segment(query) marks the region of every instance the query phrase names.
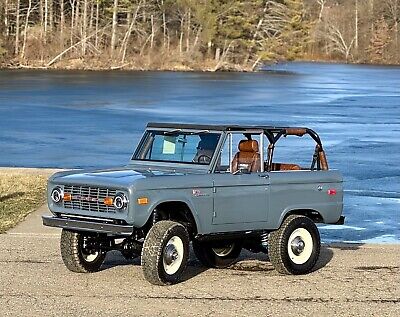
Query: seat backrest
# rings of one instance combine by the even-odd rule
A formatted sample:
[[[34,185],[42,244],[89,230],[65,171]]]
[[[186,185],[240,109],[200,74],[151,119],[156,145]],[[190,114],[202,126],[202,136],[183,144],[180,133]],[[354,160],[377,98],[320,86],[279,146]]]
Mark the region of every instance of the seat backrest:
[[[240,168],[244,168],[251,172],[255,172],[260,171],[261,166],[260,162],[260,158],[258,142],[255,140],[240,140],[238,147],[239,151],[235,155],[232,162],[232,173],[237,172]]]
[[[284,171],[297,170],[301,170],[301,168],[299,165],[290,163],[272,163],[272,167],[271,170],[274,171]]]

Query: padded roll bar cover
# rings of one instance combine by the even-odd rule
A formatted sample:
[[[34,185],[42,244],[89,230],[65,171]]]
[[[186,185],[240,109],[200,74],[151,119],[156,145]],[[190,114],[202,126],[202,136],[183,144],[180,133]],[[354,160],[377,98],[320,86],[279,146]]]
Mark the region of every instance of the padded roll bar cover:
[[[287,135],[291,135],[302,136],[306,134],[307,132],[308,131],[304,128],[288,128],[287,127],[285,135],[286,134]]]
[[[323,170],[327,170],[329,169],[328,164],[324,150],[320,150],[318,153],[319,159],[321,165],[321,169]]]

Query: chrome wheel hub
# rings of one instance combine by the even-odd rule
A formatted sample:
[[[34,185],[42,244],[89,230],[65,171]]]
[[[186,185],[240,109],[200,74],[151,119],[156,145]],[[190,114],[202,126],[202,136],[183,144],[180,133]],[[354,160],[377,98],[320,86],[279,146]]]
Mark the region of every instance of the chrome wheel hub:
[[[221,257],[228,256],[233,250],[235,246],[235,244],[233,243],[226,246],[222,247],[220,247],[212,248],[212,249],[216,255]]]
[[[302,239],[301,237],[297,236],[296,238],[292,240],[291,244],[291,248],[294,254],[298,256],[299,255],[303,252],[305,247],[305,243]]]
[[[179,255],[177,250],[173,244],[170,244],[166,246],[166,247],[163,255],[165,263],[168,265],[170,265],[175,261],[177,260]]]
[[[163,265],[164,269],[167,274],[172,275],[176,273],[180,268],[182,264],[184,256],[184,246],[183,242],[181,238],[177,236],[172,236],[166,244],[163,251],[162,258]]]

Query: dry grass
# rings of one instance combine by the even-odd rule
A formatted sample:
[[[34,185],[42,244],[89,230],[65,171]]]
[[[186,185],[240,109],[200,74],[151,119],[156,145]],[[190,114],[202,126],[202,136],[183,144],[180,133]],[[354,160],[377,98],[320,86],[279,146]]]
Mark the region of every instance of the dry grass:
[[[47,179],[52,172],[48,170],[32,169],[28,169],[0,168],[0,233],[3,233],[17,224],[21,221],[31,212],[44,203],[46,199],[45,195]]]

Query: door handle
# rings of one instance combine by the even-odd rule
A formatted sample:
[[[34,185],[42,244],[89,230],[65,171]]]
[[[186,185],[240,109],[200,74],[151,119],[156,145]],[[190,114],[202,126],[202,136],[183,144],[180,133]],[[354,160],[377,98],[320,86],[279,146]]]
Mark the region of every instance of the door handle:
[[[259,177],[267,179],[269,178],[269,175],[267,174],[258,174]]]

